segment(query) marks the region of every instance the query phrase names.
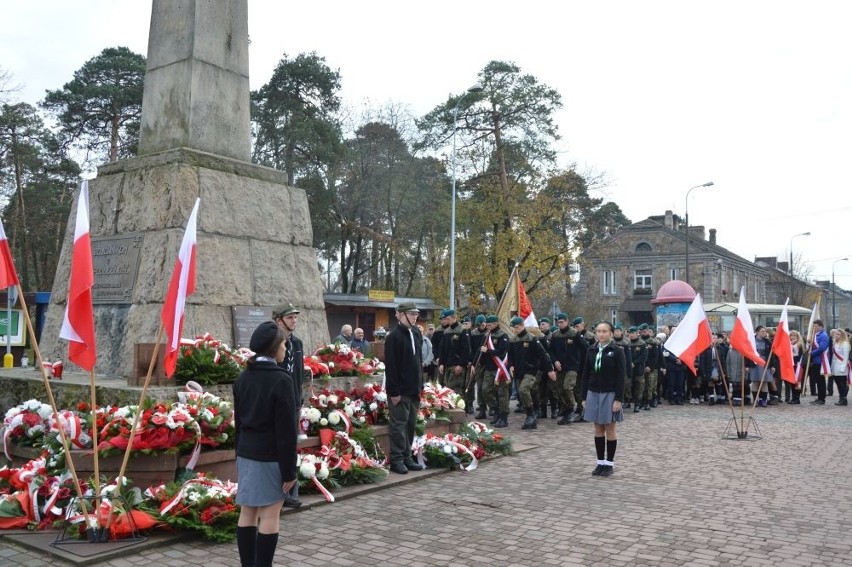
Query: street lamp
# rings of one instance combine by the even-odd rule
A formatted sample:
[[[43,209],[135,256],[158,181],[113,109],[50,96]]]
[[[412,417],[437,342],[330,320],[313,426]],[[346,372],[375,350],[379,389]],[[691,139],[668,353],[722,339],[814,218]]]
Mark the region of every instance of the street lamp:
[[[800,236],[809,236],[812,234],[808,231],[809,232],[805,232],[793,235],[790,240],[790,253],[789,272],[790,276],[794,276],[793,263],[794,258],[793,253],[793,238]]]
[[[847,261],[849,257],[836,260],[832,263],[832,329],[836,328],[836,295],[835,272],[835,263],[842,261]]]
[[[688,285],[690,283],[689,270],[689,237],[690,239],[689,230],[688,201],[689,195],[693,189],[705,187],[710,187],[714,185],[714,181],[709,181],[709,182],[692,187],[688,190],[686,195],[685,210],[686,238],[685,258],[686,260],[685,281]]]
[[[455,106],[453,112],[452,158],[451,162],[452,172],[452,195],[451,218],[450,265],[449,292],[449,308],[455,308],[455,248],[456,226],[456,144],[457,116],[459,107],[461,103],[468,94],[480,92],[484,89],[479,83],[475,83],[460,97]]]

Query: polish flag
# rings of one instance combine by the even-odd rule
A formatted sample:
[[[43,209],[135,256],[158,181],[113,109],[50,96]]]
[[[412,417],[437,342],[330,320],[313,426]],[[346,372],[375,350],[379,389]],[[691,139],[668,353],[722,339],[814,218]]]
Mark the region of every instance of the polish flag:
[[[8,241],[2,222],[0,220],[0,288],[6,288],[18,285],[19,281],[13,261]]]
[[[184,318],[186,298],[195,291],[196,252],[197,245],[196,236],[197,215],[200,200],[198,197],[191,212],[165,299],[161,315],[167,339],[166,350],[164,357],[164,365],[167,376],[172,377],[175,372]]]
[[[91,289],[94,284],[94,277],[90,233],[88,181],[84,180],[81,185],[77,206],[74,239],[71,260],[71,272],[65,313],[59,337],[69,341],[68,359],[90,373],[94,367],[96,359],[96,349]]]
[[[538,323],[533,311],[532,306],[519,275],[516,270],[516,273],[518,289],[518,314],[524,321],[525,327],[533,327],[538,328]]]
[[[690,370],[696,376],[695,362],[700,353],[704,351],[712,345],[712,332],[699,294],[697,294],[685,315],[669,338],[665,343],[664,348],[681,360]]]
[[[754,328],[745,298],[745,286],[743,286],[740,292],[737,316],[730,338],[730,346],[760,367],[765,366],[765,362],[756,350],[755,335]]]
[[[790,341],[788,316],[787,313],[788,298],[784,306],[776,331],[772,346],[772,352],[778,359],[780,363],[780,374],[782,379],[787,382],[793,384],[797,384],[797,378],[793,363],[793,358],[792,345]]]
[[[492,355],[492,360],[497,367],[494,383],[496,384],[505,383],[511,383],[511,376],[509,371],[506,366],[508,359],[508,352],[501,360],[496,354]],[[489,333],[486,339],[486,343],[487,349],[493,351],[495,348],[490,333]]]

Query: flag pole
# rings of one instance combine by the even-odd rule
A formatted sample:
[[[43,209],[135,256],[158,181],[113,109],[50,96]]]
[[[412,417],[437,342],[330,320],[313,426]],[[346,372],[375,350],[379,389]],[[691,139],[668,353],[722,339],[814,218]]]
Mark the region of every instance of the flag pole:
[[[152,376],[164,330],[164,325],[161,319],[158,330],[151,359],[149,365],[145,381],[141,392],[140,399],[131,429],[128,442],[117,479],[119,492],[123,482],[124,474],[132,447],[135,434],[142,411],[142,406],[145,400],[147,394],[147,390]]]
[[[97,409],[96,396],[95,377],[93,369],[89,371],[90,387],[90,397],[92,421],[93,425],[92,432],[93,454],[94,484],[95,492],[94,509],[97,517],[100,506],[100,482],[99,457],[97,427]]]
[[[512,271],[497,306],[496,312],[498,315],[501,311],[507,295],[507,293],[516,273],[517,269],[517,263],[515,263]],[[505,332],[509,332],[508,323],[501,320],[497,321],[501,327]]]
[[[73,461],[70,446],[64,431],[47,373],[43,363],[42,356],[32,325],[21,285],[17,283],[16,285],[21,304],[23,315],[32,344],[38,366],[42,375],[44,385],[57,427],[68,469],[72,476],[78,498],[81,505],[87,528],[91,527],[91,522],[88,510]],[[96,430],[97,422],[93,420],[92,431]]]
[[[740,408],[741,408],[740,415],[740,424],[743,431],[745,431],[744,420],[744,414],[745,392],[745,382],[746,378],[745,369],[745,357],[741,357],[741,397]]]
[[[772,353],[771,349],[769,355],[765,363],[763,371],[761,375],[761,379],[759,383],[757,392],[754,397],[752,405],[752,410],[756,407],[759,394],[763,384],[765,380],[765,377],[769,369],[771,358],[772,360],[773,351]]]
[[[737,429],[738,436],[740,435],[741,431],[737,424],[736,417],[732,400],[732,391],[729,395],[728,384],[724,369],[722,366],[717,347],[714,343],[712,347],[714,353],[716,362],[722,381],[729,407],[732,413],[732,419]]]

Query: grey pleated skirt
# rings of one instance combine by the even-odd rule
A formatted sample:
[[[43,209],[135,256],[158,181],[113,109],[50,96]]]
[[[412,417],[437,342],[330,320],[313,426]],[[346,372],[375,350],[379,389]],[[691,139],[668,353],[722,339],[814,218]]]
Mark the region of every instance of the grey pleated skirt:
[[[267,506],[285,500],[285,494],[282,488],[283,483],[278,463],[257,461],[238,456],[236,461],[238,477],[238,486],[236,498],[236,503],[242,506],[259,507]]]
[[[584,406],[583,418],[587,421],[600,425],[605,425],[610,423],[623,421],[623,410],[616,413],[612,413],[612,406],[615,399],[615,392],[596,392],[588,390]]]

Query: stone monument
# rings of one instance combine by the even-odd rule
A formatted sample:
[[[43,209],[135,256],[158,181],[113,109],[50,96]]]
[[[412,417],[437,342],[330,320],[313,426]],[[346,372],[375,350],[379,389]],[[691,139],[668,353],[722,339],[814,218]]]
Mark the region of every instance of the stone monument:
[[[154,342],[160,322],[160,313],[187,220],[196,197],[202,198],[198,214],[196,293],[187,299],[183,337],[192,337],[206,332],[233,345],[236,312],[262,318],[275,305],[291,302],[302,310],[297,334],[303,338],[306,351],[328,340],[322,285],[314,249],[307,197],[303,190],[287,186],[284,173],[250,163],[250,148],[247,1],[153,0],[138,157],[100,166],[97,178],[90,181],[90,224],[95,272],[93,295],[98,356],[95,373],[135,379],[134,352],[137,344]],[[67,344],[57,338],[65,310],[76,209],[72,209],[40,345],[46,360],[67,359]]]

